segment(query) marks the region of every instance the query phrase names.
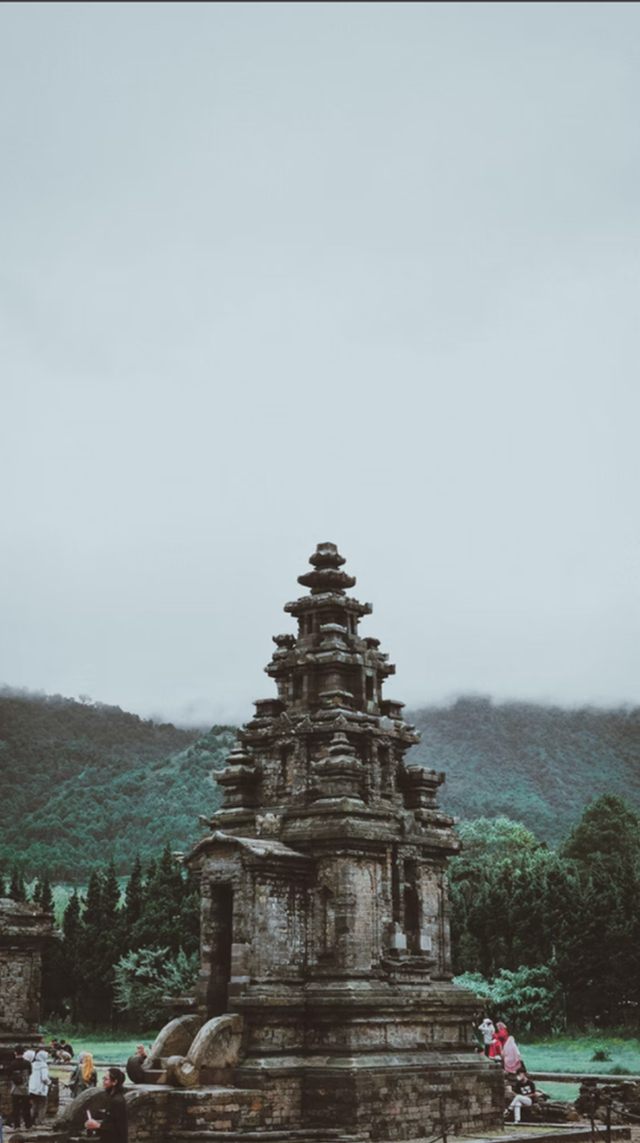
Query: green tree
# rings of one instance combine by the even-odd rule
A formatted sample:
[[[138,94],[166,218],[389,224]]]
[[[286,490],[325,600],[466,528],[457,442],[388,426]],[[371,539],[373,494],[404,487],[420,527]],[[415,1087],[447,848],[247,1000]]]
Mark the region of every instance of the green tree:
[[[505,1020],[508,1026],[529,1032],[559,1031],[565,1021],[561,986],[551,966],[538,966],[530,968],[522,967],[517,972],[501,969],[492,981],[487,980],[480,974],[466,973],[454,979],[457,984],[473,991],[478,997],[487,1001],[495,1013]]]
[[[73,1022],[77,1023],[80,1009],[79,994],[81,951],[81,899],[75,889],[65,909],[62,922],[62,939],[46,943],[43,953],[43,1009],[45,1016],[55,1015],[59,1017],[70,1016]]]
[[[40,905],[45,912],[53,913],[55,907],[51,883],[47,874],[41,882]]]
[[[566,839],[561,852],[575,867],[579,883],[580,915],[580,941],[573,933],[571,976],[568,991],[570,1016],[582,1022],[597,1018],[602,1025],[624,1023],[637,1018],[640,1001],[640,819],[623,798],[610,794],[603,794],[588,805]]]
[[[121,958],[115,968],[115,984],[116,1005],[131,1021],[160,1021],[167,1015],[162,997],[179,995],[195,983],[198,970],[198,957],[194,954],[187,956],[181,948],[173,955],[168,948],[158,949],[142,949],[130,952]]]
[[[569,833],[561,851],[565,857],[572,858],[589,869],[597,865],[613,871],[621,864],[625,867],[637,867],[640,856],[640,818],[622,797],[607,793],[599,796],[585,808],[579,820]]]
[[[175,955],[183,944],[183,914],[189,903],[185,899],[185,885],[182,872],[172,855],[171,849],[168,844],[163,851],[157,863],[150,872],[145,889],[143,909],[140,918],[133,928],[133,940],[130,947],[151,949],[167,947]]]
[[[81,1019],[90,1024],[106,1023],[111,1017],[111,981],[105,978],[105,878],[101,872],[95,869],[91,873],[87,890],[85,908],[80,921],[79,944],[80,953],[78,989],[78,1002]]]
[[[144,903],[144,888],[142,864],[139,853],[137,852],[125,892],[124,911],[124,921],[127,934],[130,934],[134,926],[140,919]]]
[[[33,890],[33,903],[38,905],[46,912],[54,912],[54,903],[50,880],[46,874],[43,880],[36,880]]]
[[[26,888],[23,874],[14,863],[11,873],[11,878],[8,896],[16,902],[26,902]]]

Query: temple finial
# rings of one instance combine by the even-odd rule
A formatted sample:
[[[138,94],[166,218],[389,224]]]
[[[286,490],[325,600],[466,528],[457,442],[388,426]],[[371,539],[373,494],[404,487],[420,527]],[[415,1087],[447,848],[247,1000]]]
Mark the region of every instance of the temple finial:
[[[342,594],[346,588],[352,588],[356,583],[356,578],[340,570],[341,566],[346,562],[344,557],[339,554],[336,544],[328,542],[318,544],[309,561],[313,566],[314,570],[298,577],[298,583],[311,588],[312,595],[328,592],[336,592]]]

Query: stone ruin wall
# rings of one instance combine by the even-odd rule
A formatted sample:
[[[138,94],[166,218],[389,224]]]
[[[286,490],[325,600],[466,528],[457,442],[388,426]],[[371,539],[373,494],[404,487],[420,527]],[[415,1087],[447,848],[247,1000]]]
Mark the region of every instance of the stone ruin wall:
[[[0,898],[0,1106],[6,1109],[10,1106],[10,1085],[6,1067],[13,1057],[13,1050],[16,1045],[28,1046],[37,1042],[41,1016],[42,952],[45,941],[50,938],[53,930],[53,915],[44,912],[36,905]]]

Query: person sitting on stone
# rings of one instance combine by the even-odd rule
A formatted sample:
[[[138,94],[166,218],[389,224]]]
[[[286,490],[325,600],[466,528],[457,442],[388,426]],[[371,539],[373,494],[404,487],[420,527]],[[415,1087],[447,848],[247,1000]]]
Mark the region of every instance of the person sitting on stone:
[[[143,1044],[138,1044],[134,1054],[127,1059],[126,1068],[127,1075],[131,1082],[138,1084],[149,1082],[149,1078],[146,1074],[144,1064],[147,1057],[147,1052]]]
[[[514,1114],[514,1123],[520,1123],[522,1107],[531,1107],[535,1101],[549,1099],[546,1093],[537,1089],[535,1083],[528,1076],[525,1069],[522,1065],[515,1076],[510,1082],[514,1097],[504,1113],[506,1118],[511,1110]]]
[[[123,1088],[125,1080],[125,1074],[117,1067],[109,1067],[103,1078],[103,1086],[107,1094],[107,1107],[103,1120],[98,1120],[91,1117],[89,1111],[86,1123],[87,1129],[92,1132],[97,1132],[97,1136],[101,1143],[128,1143],[128,1129],[127,1108]]]

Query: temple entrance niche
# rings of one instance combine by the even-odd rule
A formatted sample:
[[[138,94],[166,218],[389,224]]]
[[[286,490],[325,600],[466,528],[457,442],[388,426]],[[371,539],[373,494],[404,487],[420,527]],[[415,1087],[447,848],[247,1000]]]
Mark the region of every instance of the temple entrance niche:
[[[222,1015],[228,1011],[228,999],[231,970],[231,956],[233,937],[233,887],[228,884],[212,884],[210,888],[209,925],[211,948],[211,965],[208,982],[207,997],[207,1009],[210,1017]]]

